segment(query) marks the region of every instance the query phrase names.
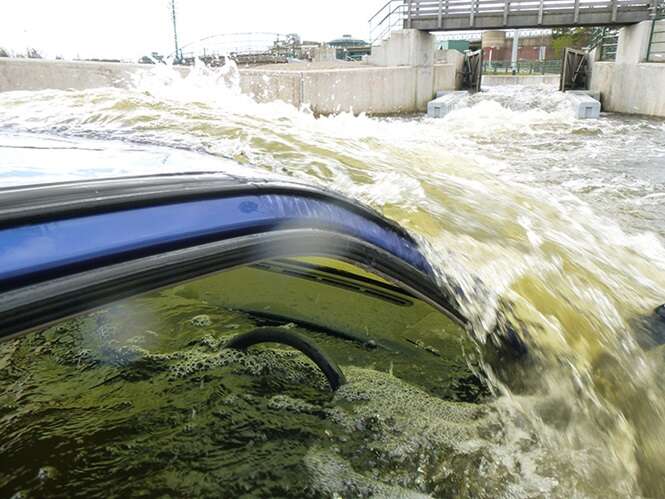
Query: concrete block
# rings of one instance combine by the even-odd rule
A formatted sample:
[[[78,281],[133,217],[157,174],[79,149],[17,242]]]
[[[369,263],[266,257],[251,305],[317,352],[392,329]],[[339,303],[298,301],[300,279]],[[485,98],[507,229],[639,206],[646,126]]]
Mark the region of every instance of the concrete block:
[[[596,119],[600,117],[601,106],[599,101],[582,91],[574,92],[568,91],[565,94],[571,105],[578,119]]]
[[[599,91],[589,90],[568,90],[567,92],[568,94],[581,95],[587,95],[600,102],[601,99]]]
[[[427,110],[427,116],[433,118],[441,118],[445,116],[457,107],[462,100],[469,95],[467,91],[455,91],[444,93],[428,103]]]

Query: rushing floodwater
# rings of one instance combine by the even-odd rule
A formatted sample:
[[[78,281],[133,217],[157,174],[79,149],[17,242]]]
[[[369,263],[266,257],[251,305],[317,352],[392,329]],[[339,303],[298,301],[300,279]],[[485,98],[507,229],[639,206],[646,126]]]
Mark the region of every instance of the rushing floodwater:
[[[175,494],[184,487],[198,495],[242,494],[258,486],[261,495],[365,496],[516,497],[665,497],[665,347],[656,345],[653,333],[660,326],[645,319],[665,297],[665,121],[605,114],[600,120],[576,120],[559,94],[544,88],[497,89],[470,97],[467,105],[439,121],[422,118],[379,119],[345,114],[319,118],[281,103],[259,104],[237,93],[233,68],[216,74],[200,69],[185,81],[165,69],[137,83],[135,90],[50,91],[0,94],[0,183],[13,184],[155,171],[237,169],[275,172],[324,185],[365,202],[404,225],[421,240],[444,285],[460,284],[459,301],[473,321],[476,342],[491,344],[490,331],[509,320],[520,331],[531,352],[527,361],[507,364],[491,355],[474,360],[491,391],[470,402],[454,390],[441,397],[368,366],[349,367],[350,383],[333,399],[317,390],[252,385],[252,374],[281,366],[297,384],[311,386],[317,374],[301,366],[298,356],[267,352],[254,361],[218,360],[218,338],[191,326],[190,317],[208,313],[217,329],[236,328],[243,319],[204,309],[180,296],[160,295],[144,298],[161,319],[139,326],[122,322],[99,329],[112,319],[92,317],[0,346],[0,431],[4,448],[21,463],[20,471],[3,462],[0,471],[0,491],[86,495],[114,489],[123,493]],[[160,328],[178,332],[168,346],[143,357],[139,363],[103,348],[104,341],[134,327],[159,336]],[[121,400],[97,383],[120,364],[129,395]],[[41,462],[21,454],[26,444],[52,458]],[[234,361],[245,362],[240,371],[218,373]],[[53,461],[52,442],[59,442],[62,461]],[[235,454],[222,453],[222,442],[238,445]],[[29,435],[46,434],[41,448]],[[52,399],[65,400],[59,407],[47,407]],[[273,462],[286,472],[274,477]],[[121,419],[128,411],[136,420]]]

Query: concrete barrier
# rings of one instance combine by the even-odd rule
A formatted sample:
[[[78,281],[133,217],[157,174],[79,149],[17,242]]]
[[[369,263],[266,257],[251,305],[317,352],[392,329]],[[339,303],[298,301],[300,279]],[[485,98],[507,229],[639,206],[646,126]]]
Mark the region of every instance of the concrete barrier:
[[[559,75],[490,75],[482,75],[482,87],[487,87],[509,85],[531,86],[538,85],[558,86],[560,77]]]

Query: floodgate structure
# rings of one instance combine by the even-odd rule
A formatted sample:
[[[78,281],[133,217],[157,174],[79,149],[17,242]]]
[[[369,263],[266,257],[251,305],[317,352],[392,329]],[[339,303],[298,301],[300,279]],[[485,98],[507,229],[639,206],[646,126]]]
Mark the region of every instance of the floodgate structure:
[[[435,33],[455,31],[510,30],[531,28],[594,27],[597,34],[584,52],[566,52],[560,90],[587,91],[602,102],[603,108],[609,111],[665,117],[665,95],[659,90],[665,83],[665,2],[661,0],[531,0],[527,1],[489,0],[389,0],[368,20],[372,53],[362,61],[349,62],[329,60],[307,63],[273,64],[240,68],[240,88],[260,102],[280,100],[298,107],[307,106],[316,114],[332,114],[341,112],[368,113],[376,115],[423,112],[431,101],[444,93],[462,90],[478,91],[482,86],[482,61],[477,55],[450,49],[438,50]],[[151,69],[148,65],[51,61],[0,58],[0,90],[76,89],[129,85],[134,73]],[[518,75],[510,77],[488,77],[486,84],[525,83],[536,79]],[[444,97],[453,101],[437,104],[439,111],[454,107],[456,98]],[[577,106],[578,97],[570,97],[581,118],[590,108]],[[611,57],[607,57],[608,33],[613,35]],[[190,68],[178,68],[186,75]]]

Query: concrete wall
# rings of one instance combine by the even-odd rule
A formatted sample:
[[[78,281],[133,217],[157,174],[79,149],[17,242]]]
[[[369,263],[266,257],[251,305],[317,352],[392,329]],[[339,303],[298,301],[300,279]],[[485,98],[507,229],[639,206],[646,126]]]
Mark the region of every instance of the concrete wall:
[[[113,63],[81,62],[59,61],[32,59],[20,59],[0,58],[0,91],[56,89],[64,90],[71,89],[79,90],[103,87],[126,87],[131,80],[131,75],[139,71],[145,71],[151,69],[151,65]],[[182,71],[188,72],[189,68],[178,68]]]
[[[447,63],[443,64],[435,64],[433,68],[433,92],[435,96],[438,91],[442,91],[446,90],[451,91],[460,89],[462,85],[463,73],[460,65],[453,63]]]
[[[249,70],[242,70],[240,73],[240,85],[242,93],[247,94],[259,102],[270,102],[278,100],[289,103],[299,108],[302,103],[302,72],[285,71]]]
[[[303,73],[303,102],[310,105],[314,112],[324,114],[336,113],[342,111],[365,112],[373,114],[389,114],[413,112],[426,106],[427,101],[419,100],[417,84],[416,68],[405,67],[370,67],[354,70],[311,71]]]
[[[636,64],[646,61],[648,47],[652,24],[650,20],[624,28],[619,31],[617,51],[615,62],[621,64]],[[665,23],[661,21],[657,23],[662,26],[658,30],[665,28]]]
[[[122,86],[132,72],[131,65],[78,62],[46,61],[31,59],[10,59],[0,58],[0,90],[4,91],[21,90],[60,89],[82,89],[107,86]]]
[[[438,90],[453,90],[458,87],[458,76],[455,65],[451,63],[434,65],[429,70],[429,75],[425,77],[423,68],[408,66],[386,67],[375,67],[359,64],[353,68],[292,71],[263,70],[241,70],[241,90],[261,102],[280,100],[297,106],[308,104],[315,113],[326,114],[341,112],[384,114],[410,113],[424,110],[429,102]],[[423,87],[418,86],[419,81]]]
[[[435,68],[435,55],[436,37],[428,33],[412,29],[405,29],[392,32],[389,39],[383,41],[381,45],[373,47],[372,53],[367,59],[368,65],[383,67],[409,66],[415,69],[416,86],[415,91],[415,107],[411,111],[426,111],[427,103],[435,97],[437,90],[453,90],[457,88],[456,61]],[[437,59],[442,55],[437,54]]]
[[[603,62],[595,60],[595,53],[591,57],[591,73],[590,90],[600,93],[603,109],[607,111],[665,117],[665,64],[661,62],[645,62],[651,28],[651,21],[647,21],[624,28],[620,31],[616,62]],[[665,21],[658,21],[656,31],[665,30]]]
[[[436,39],[434,36],[428,33],[412,29],[405,29],[392,32],[389,39],[383,41],[381,45],[373,47],[372,52],[367,61],[369,65],[382,66],[431,66],[434,62],[434,50]]]
[[[380,114],[413,113],[426,110],[428,102],[434,98],[437,91],[459,89],[464,56],[454,50],[438,53],[436,64],[434,54],[434,36],[415,30],[402,30],[395,33],[368,61],[375,64],[347,63],[340,67],[338,63],[302,64],[286,64],[268,68],[240,69],[240,89],[260,102],[280,100],[298,107],[308,104],[314,112],[322,114],[345,112]],[[83,89],[103,87],[126,87],[131,81],[133,74],[154,69],[151,65],[55,61],[0,58],[0,91],[55,89]],[[189,68],[178,67],[183,74],[189,74]]]
[[[311,54],[313,62],[332,62],[336,60],[336,50],[334,47],[322,46],[320,47],[316,47],[312,49]]]
[[[560,75],[551,75],[546,75],[482,75],[482,87],[487,87],[507,85],[514,85],[529,86],[536,85],[559,86]]]
[[[622,64],[611,62],[593,62],[592,69],[590,91],[599,92],[603,110],[615,112],[665,117],[665,63]]]
[[[250,94],[260,102],[265,102],[278,99],[298,106],[306,104],[316,113],[325,114],[344,112],[383,114],[408,113],[426,111],[428,102],[435,97],[437,91],[460,89],[464,56],[456,50],[434,51],[435,39],[432,35],[414,30],[395,31],[380,47],[375,47],[366,64],[350,64],[342,68],[310,69],[305,65],[300,71],[287,70],[283,71],[267,69],[241,71],[241,85],[243,92]]]

